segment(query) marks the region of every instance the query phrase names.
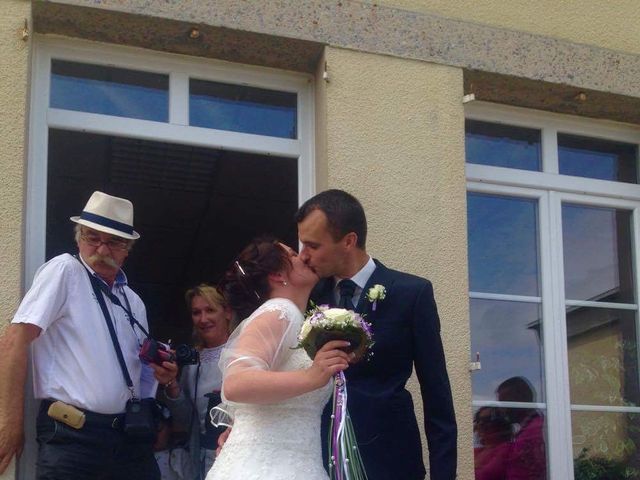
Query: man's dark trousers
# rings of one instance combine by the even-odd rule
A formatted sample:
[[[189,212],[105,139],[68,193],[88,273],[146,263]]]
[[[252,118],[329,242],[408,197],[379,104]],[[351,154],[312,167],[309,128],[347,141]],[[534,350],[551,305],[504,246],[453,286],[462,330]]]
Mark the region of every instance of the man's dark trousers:
[[[37,420],[37,439],[39,446],[36,474],[36,480],[160,480],[160,473],[152,451],[152,445],[145,443],[131,443],[122,431],[121,418],[116,421],[87,421],[81,429],[75,429],[51,418],[46,414],[50,402],[43,402]],[[112,418],[117,416],[103,416]]]

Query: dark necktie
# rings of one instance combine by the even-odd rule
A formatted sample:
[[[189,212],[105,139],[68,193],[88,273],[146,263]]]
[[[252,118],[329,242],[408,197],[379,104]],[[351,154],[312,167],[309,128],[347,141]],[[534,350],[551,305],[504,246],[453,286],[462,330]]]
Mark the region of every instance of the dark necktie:
[[[338,284],[340,296],[339,303],[339,307],[344,308],[350,310],[356,310],[352,299],[355,293],[356,285],[352,280],[348,279],[344,279]]]

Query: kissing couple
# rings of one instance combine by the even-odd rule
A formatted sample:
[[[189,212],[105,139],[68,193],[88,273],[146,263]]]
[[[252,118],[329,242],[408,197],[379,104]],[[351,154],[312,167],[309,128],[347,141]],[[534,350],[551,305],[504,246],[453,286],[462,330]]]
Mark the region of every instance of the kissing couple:
[[[223,374],[222,396],[233,416],[233,427],[206,480],[271,480],[282,479],[327,480],[329,460],[325,441],[331,413],[328,403],[334,374],[344,370],[349,388],[348,406],[367,476],[371,480],[423,480],[426,474],[422,454],[422,444],[411,396],[405,385],[415,367],[421,391],[429,453],[430,475],[431,480],[453,480],[456,476],[456,422],[440,333],[440,323],[431,283],[427,280],[388,268],[368,255],[366,248],[367,224],[363,207],[355,197],[342,190],[326,190],[306,201],[297,212],[298,233],[302,248],[300,254],[272,239],[257,239],[246,247],[226,274],[220,286],[231,308],[245,319],[232,334],[222,354],[220,364]],[[311,360],[302,349],[296,349],[309,298],[313,303],[346,306],[364,315],[372,327],[375,344],[370,360],[351,364],[353,357],[342,349],[349,343],[337,339],[326,343]]]

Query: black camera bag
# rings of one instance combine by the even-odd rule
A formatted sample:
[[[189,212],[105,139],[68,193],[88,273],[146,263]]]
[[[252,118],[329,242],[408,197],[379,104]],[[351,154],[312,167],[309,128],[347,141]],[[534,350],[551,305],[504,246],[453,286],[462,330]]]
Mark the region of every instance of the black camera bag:
[[[155,441],[158,429],[157,412],[157,405],[155,399],[151,398],[137,399],[139,398],[132,398],[127,402],[123,429],[126,435],[134,442],[147,443],[152,443]]]

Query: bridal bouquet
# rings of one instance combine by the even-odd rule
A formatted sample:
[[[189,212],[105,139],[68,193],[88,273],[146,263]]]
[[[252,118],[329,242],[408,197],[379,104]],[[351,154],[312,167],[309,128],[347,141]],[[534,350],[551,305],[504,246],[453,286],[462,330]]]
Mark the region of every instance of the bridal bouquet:
[[[317,351],[327,342],[333,340],[345,340],[350,342],[349,352],[354,352],[357,359],[361,359],[369,350],[373,344],[371,326],[356,312],[340,308],[330,308],[327,304],[313,307],[308,313],[298,337],[300,347],[304,348],[310,358],[314,358]],[[331,417],[329,444],[330,459],[329,461],[331,480],[362,480],[367,478],[363,463],[358,450],[356,438],[347,409],[347,396],[346,379],[343,372],[339,372],[334,376],[333,411]]]

